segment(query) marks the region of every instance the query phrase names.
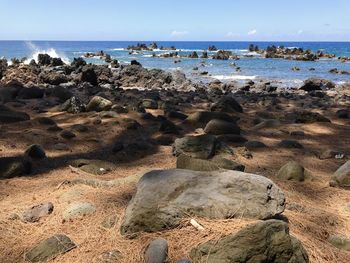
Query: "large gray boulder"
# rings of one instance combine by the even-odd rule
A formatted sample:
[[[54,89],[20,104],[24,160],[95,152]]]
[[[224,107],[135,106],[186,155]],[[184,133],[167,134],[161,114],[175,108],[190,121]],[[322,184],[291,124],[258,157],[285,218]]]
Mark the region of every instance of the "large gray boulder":
[[[138,184],[136,193],[127,208],[121,229],[121,234],[129,234],[142,231],[149,232],[155,232],[176,227],[182,219],[191,216],[197,216],[212,219],[240,218],[267,219],[282,213],[285,207],[285,197],[283,192],[270,180],[262,176],[235,171],[227,171],[199,172],[186,170],[175,169],[171,170],[164,170],[152,171],[143,175]]]
[[[210,241],[200,245],[191,251],[191,257],[194,262],[204,262],[203,260],[208,263],[239,263],[243,262],[258,263],[264,262],[275,263],[305,263],[309,262],[308,256],[300,241],[290,235],[287,223],[277,220],[269,220],[251,225],[239,231],[238,233],[229,235],[216,241]]]
[[[191,157],[201,159],[207,159],[213,156],[215,152],[217,144],[216,138],[212,135],[207,135],[192,136],[188,136],[181,138],[176,139],[173,145],[173,155],[178,156],[181,154],[185,154]]]
[[[350,187],[350,160],[344,164],[333,174],[331,178],[330,185],[336,187],[336,186],[341,187]]]

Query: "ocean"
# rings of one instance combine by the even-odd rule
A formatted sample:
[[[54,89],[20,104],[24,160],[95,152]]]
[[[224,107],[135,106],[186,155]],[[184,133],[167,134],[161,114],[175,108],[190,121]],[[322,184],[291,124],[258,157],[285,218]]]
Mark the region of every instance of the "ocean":
[[[298,61],[278,59],[264,59],[254,54],[254,57],[243,57],[239,60],[235,61],[231,60],[226,61],[207,59],[197,59],[181,58],[179,63],[174,63],[175,58],[156,58],[152,57],[153,52],[141,51],[143,52],[130,54],[126,47],[129,45],[137,45],[137,41],[0,41],[0,57],[4,57],[8,59],[26,57],[28,62],[33,58],[35,59],[39,53],[47,53],[53,57],[61,57],[66,63],[71,62],[73,58],[82,56],[87,52],[96,52],[102,50],[121,62],[126,64],[135,59],[141,63],[145,68],[157,68],[167,70],[180,70],[186,73],[189,78],[200,81],[210,81],[214,79],[225,81],[235,80],[239,81],[254,80],[270,80],[278,82],[287,87],[294,87],[301,84],[304,80],[310,77],[319,77],[328,79],[340,84],[350,80],[350,75],[329,73],[329,69],[336,68],[339,70],[350,71],[350,63],[342,63],[335,59],[323,59],[313,62]],[[173,46],[182,54],[189,54],[196,50],[200,55],[202,51],[211,45],[215,45],[219,49],[229,50],[236,54],[241,56],[249,54],[248,48],[250,44],[258,45],[261,49],[271,45],[290,47],[300,47],[306,49],[310,49],[315,52],[321,50],[327,53],[333,53],[337,56],[343,56],[350,57],[350,42],[176,42],[154,41],[160,46],[168,47]],[[86,59],[90,63],[100,64],[105,62],[96,58]],[[231,63],[234,63],[241,68],[241,72],[236,72]],[[209,72],[207,76],[203,76],[197,73],[203,71]],[[293,71],[292,67],[298,67],[301,71]],[[166,51],[158,50],[154,53],[159,54]],[[141,43],[150,44],[150,41],[139,41]],[[197,66],[200,70],[197,72],[192,69]],[[314,71],[308,70],[314,67]]]

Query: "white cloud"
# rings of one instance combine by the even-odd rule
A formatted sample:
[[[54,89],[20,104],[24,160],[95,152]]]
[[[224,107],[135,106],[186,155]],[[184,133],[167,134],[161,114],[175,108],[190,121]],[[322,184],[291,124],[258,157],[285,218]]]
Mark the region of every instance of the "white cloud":
[[[189,34],[189,32],[187,31],[179,31],[173,30],[175,31],[172,31],[170,35],[173,37],[181,37]]]
[[[299,34],[299,35],[303,33],[304,32],[301,28],[300,30],[298,30],[297,34]]]
[[[250,35],[254,35],[258,32],[256,31],[258,30],[254,29],[250,31],[246,34]]]
[[[226,37],[237,37],[240,35],[235,33],[234,33],[230,31],[231,32],[227,32]]]

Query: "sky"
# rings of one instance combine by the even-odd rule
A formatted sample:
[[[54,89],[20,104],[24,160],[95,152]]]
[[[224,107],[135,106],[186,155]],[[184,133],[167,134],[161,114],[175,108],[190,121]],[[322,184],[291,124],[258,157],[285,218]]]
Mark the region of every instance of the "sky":
[[[12,0],[0,0],[0,40],[116,40],[201,41],[345,41],[350,41],[350,0],[295,0],[291,1],[273,0],[140,0]]]

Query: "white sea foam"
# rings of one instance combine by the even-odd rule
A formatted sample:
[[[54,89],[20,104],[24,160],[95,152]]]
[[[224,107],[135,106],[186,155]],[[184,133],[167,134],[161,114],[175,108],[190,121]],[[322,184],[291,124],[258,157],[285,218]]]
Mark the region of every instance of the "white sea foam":
[[[143,57],[153,57],[153,55],[143,55]]]
[[[220,80],[251,80],[256,79],[257,76],[253,76],[237,75],[227,75],[229,76],[223,75],[215,75],[211,76],[212,78]]]
[[[127,49],[124,48],[115,48],[110,50],[117,51],[123,51]]]
[[[55,58],[61,58],[64,63],[69,64],[70,62],[68,58],[62,53],[57,52],[54,48],[45,49],[41,49],[31,42],[26,42],[27,46],[31,49],[32,52],[28,59],[27,59],[23,62],[28,65],[33,58],[37,63],[38,61],[38,55],[41,54],[48,54],[50,57]]]

